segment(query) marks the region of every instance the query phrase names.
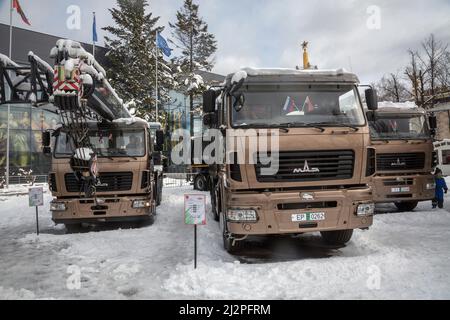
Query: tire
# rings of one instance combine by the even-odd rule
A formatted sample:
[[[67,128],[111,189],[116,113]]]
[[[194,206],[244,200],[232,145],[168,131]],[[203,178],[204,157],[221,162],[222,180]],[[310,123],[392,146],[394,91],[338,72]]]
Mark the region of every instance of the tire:
[[[198,175],[195,177],[194,184],[194,189],[200,191],[207,191],[207,180],[205,176],[203,175]]]
[[[240,249],[242,246],[242,242],[244,241],[234,241],[233,239],[232,235],[228,234],[227,230],[226,229],[226,224],[224,220],[224,214],[220,215],[221,219],[220,223],[222,231],[223,242],[223,246],[225,250],[226,251],[230,254],[233,255],[237,253]],[[233,241],[234,242],[234,246],[233,243]]]
[[[82,230],[82,224],[78,223],[79,224],[65,224],[66,232],[66,234],[76,234],[81,232]]]
[[[152,215],[148,217],[143,219],[144,220],[139,221],[137,225],[139,229],[140,228],[150,226],[152,226],[154,224],[155,220],[155,216],[153,215]]]
[[[161,204],[162,200],[162,185],[163,181],[162,180],[158,175],[155,184],[155,197],[156,205],[158,208]]]
[[[413,211],[418,205],[418,201],[409,201],[407,202],[396,202],[395,205],[397,207],[400,212],[404,212]]]
[[[344,245],[348,243],[351,239],[353,235],[354,230],[341,230],[339,231],[335,231],[321,232],[321,235],[325,242],[332,245]]]
[[[212,186],[211,189],[211,201],[213,217],[216,222],[219,222],[220,220],[220,216],[221,210],[219,209],[221,205],[220,195],[220,191],[218,190],[218,186]]]

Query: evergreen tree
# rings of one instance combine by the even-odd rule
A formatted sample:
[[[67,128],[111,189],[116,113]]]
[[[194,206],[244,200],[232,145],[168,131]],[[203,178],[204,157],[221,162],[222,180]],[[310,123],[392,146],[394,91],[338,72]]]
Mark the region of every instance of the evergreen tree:
[[[153,17],[152,13],[145,13],[148,6],[147,0],[117,0],[118,7],[109,10],[116,25],[102,28],[112,35],[105,38],[106,45],[109,50],[108,55],[110,66],[108,70],[108,76],[111,83],[120,96],[127,102],[131,102],[136,112],[135,114],[148,120],[155,120],[156,106],[155,94],[156,66],[155,56],[156,48],[156,32],[162,32],[164,28],[156,26],[160,17]],[[175,84],[172,75],[172,71],[162,57],[162,53],[158,49],[158,57],[159,67],[158,80],[160,103],[168,100],[168,90]]]
[[[208,26],[198,14],[199,5],[193,3],[193,0],[185,0],[182,8],[176,13],[176,22],[169,24],[172,29],[172,34],[173,40],[170,41],[180,50],[180,55],[172,61],[177,67],[177,79],[182,84],[182,88],[190,97],[191,123],[191,134],[193,134],[193,124],[194,108],[193,101],[196,95],[201,94],[206,88],[202,78],[198,75],[194,73],[199,70],[204,70],[211,71],[214,65],[214,55],[217,49],[217,43],[214,35],[208,32]]]

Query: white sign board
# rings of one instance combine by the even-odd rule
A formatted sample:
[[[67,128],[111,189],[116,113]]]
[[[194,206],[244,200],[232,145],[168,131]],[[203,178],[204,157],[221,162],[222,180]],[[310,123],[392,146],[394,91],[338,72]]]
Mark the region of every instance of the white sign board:
[[[29,191],[29,206],[32,207],[37,207],[42,206],[44,205],[43,192],[43,188],[41,187],[36,187],[34,188],[30,188]]]
[[[185,225],[206,225],[206,196],[198,194],[186,194],[184,202],[185,206]]]

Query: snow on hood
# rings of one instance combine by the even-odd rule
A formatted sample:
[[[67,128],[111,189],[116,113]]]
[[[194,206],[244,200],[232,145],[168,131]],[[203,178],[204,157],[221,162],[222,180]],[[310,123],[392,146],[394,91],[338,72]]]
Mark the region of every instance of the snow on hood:
[[[82,160],[85,161],[90,161],[92,158],[91,154],[94,154],[94,152],[92,149],[88,148],[80,148],[76,150],[73,157],[76,159]]]

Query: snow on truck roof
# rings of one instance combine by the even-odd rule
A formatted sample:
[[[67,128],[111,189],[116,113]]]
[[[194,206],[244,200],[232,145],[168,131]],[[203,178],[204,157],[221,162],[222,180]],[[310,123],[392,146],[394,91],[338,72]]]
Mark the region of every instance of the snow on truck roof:
[[[412,114],[424,114],[427,112],[422,108],[418,107],[414,102],[404,102],[402,103],[392,102],[382,101],[384,102],[379,102],[378,107],[378,113],[391,113]]]
[[[227,76],[227,84],[232,84],[237,83],[243,79],[255,78],[250,81],[263,82],[276,82],[280,80],[290,82],[330,82],[359,83],[358,77],[354,74],[349,72],[344,69],[316,70],[303,70],[279,68],[244,68]]]

